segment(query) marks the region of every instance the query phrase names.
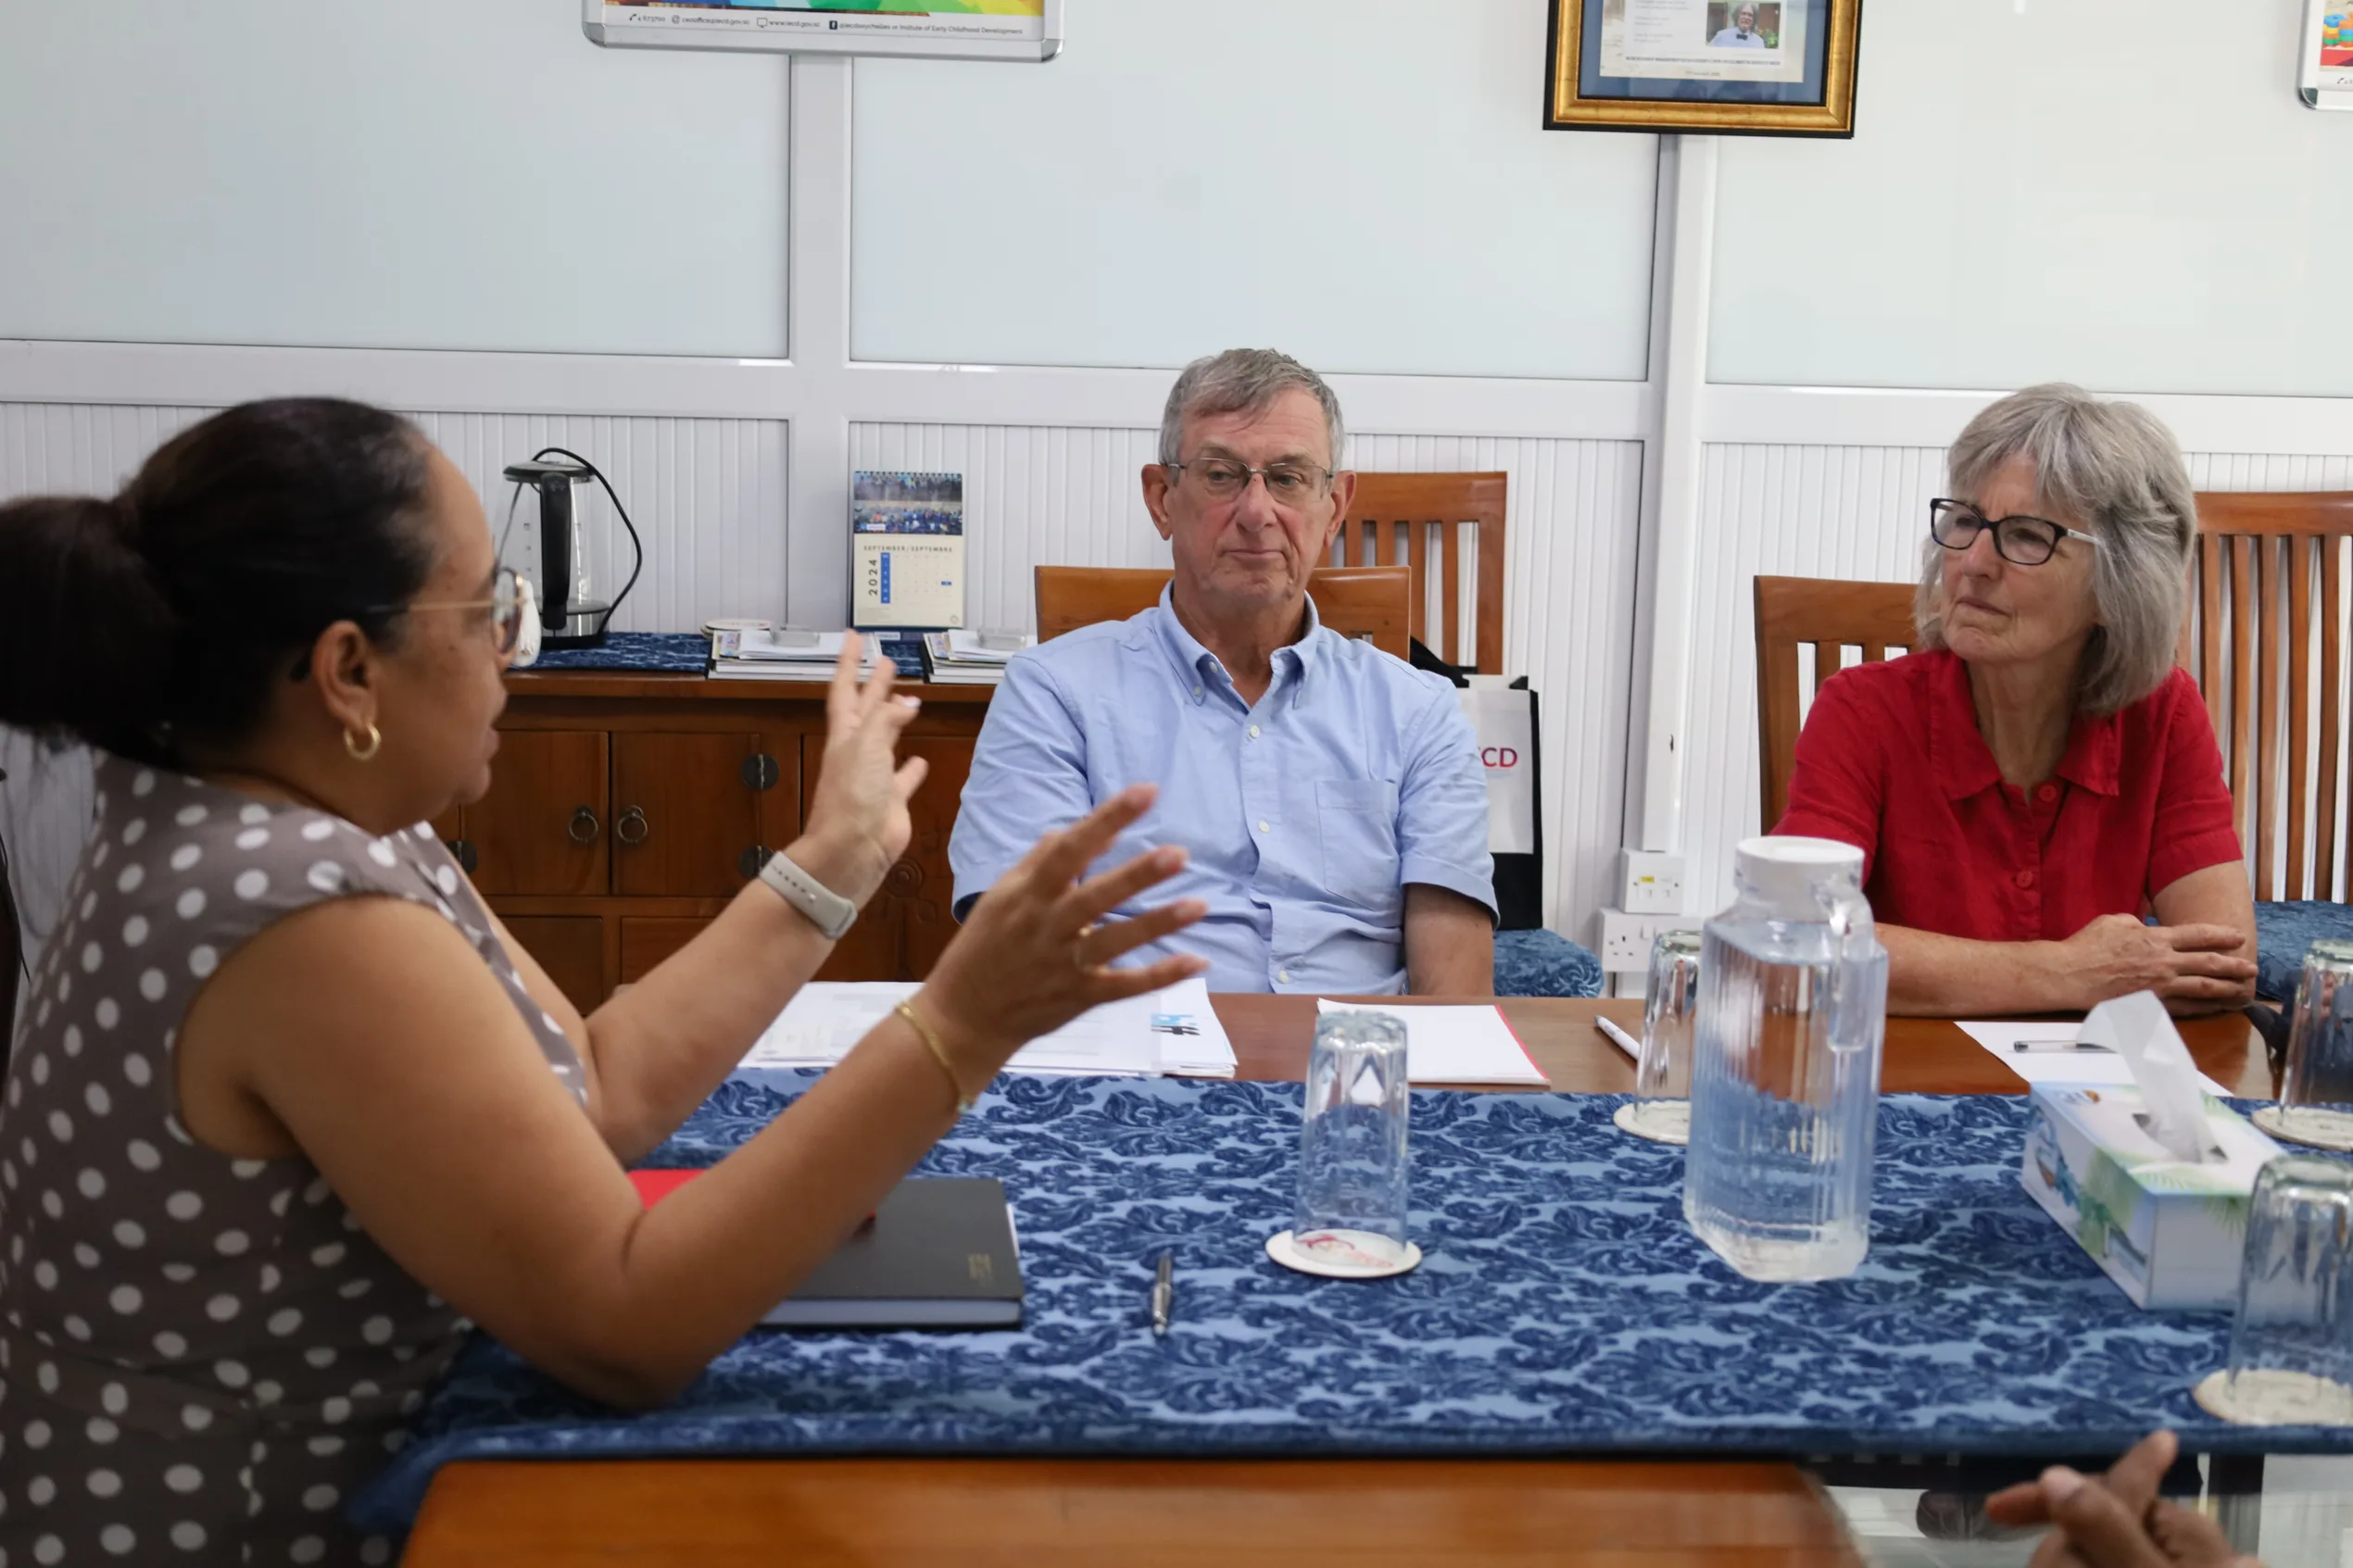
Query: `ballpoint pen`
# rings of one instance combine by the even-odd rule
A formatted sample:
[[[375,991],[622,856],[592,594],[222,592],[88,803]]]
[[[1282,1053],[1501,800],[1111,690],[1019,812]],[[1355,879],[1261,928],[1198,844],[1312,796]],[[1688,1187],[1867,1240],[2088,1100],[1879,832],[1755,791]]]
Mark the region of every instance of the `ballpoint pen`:
[[[1595,1022],[1597,1029],[1607,1038],[1631,1059],[1639,1062],[1641,1055],[1641,1042],[1606,1017],[1596,1017]]]
[[[2013,1054],[2070,1050],[2106,1052],[2112,1050],[2108,1046],[2068,1038],[2050,1038],[2046,1039],[2022,1039],[2012,1042]]]
[[[1168,1330],[1173,1304],[1173,1251],[1164,1250],[1159,1256],[1151,1298],[1152,1331],[1156,1336],[1164,1336]]]

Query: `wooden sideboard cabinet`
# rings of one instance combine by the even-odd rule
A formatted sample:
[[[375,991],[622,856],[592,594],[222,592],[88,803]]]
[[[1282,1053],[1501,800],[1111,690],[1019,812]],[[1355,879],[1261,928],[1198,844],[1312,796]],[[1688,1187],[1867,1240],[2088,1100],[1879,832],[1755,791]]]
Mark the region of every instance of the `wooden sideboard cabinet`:
[[[519,671],[511,675],[491,787],[483,799],[447,814],[434,824],[511,934],[584,1010],[648,972],[715,918],[768,856],[798,836],[823,764],[824,686],[648,673]],[[908,849],[819,974],[828,980],[923,979],[953,932],[948,845],[989,694],[988,688],[915,685],[925,706],[901,742],[900,756],[926,758],[929,774],[911,803],[913,832]]]

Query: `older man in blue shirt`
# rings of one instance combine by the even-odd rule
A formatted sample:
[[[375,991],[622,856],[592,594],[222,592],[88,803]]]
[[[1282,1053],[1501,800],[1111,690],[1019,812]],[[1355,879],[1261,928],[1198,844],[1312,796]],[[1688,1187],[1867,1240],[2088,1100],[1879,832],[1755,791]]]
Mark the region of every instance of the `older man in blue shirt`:
[[[1213,990],[1488,995],[1492,989],[1494,902],[1484,777],[1472,732],[1448,683],[1321,626],[1306,590],[1352,501],[1355,475],[1331,470],[1343,440],[1338,399],[1314,371],[1273,351],[1234,350],[1188,366],[1168,397],[1158,462],[1142,470],[1144,500],[1175,560],[1174,579],[1157,606],[1128,621],[1086,627],[1015,657],[991,703],[950,847],[958,917],[1046,831],[1071,823],[1129,784],[1158,783],[1159,806],[1108,852],[1114,863],[1162,844],[1185,847],[1191,860],[1153,897],[1205,900],[1208,917],[1145,955],[1201,953]]]

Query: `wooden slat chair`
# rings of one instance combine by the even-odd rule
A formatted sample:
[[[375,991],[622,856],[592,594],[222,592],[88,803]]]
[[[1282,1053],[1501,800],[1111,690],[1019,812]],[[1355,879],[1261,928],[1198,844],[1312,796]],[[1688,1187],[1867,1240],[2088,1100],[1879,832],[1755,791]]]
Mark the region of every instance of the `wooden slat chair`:
[[[1755,627],[1760,749],[1761,832],[1769,833],[1786,810],[1795,746],[1808,698],[1820,684],[1847,665],[1846,648],[1860,648],[1859,662],[1878,662],[1909,648],[1916,635],[1912,615],[1915,584],[1760,576],[1754,579]],[[1800,649],[1814,649],[1812,682],[1806,684]]]
[[[1504,672],[1504,583],[1507,475],[1502,472],[1411,473],[1359,472],[1353,503],[1334,545],[1334,566],[1404,566],[1411,573],[1409,632],[1441,659],[1488,674]],[[1466,626],[1462,587],[1466,576],[1474,580],[1476,590]],[[1432,633],[1430,595],[1433,581],[1440,589],[1436,635]]]
[[[1086,625],[1129,618],[1156,604],[1173,574],[1172,570],[1039,566],[1034,571],[1038,639],[1042,642]],[[1407,658],[1409,571],[1403,565],[1365,568],[1322,568],[1311,576],[1309,587],[1322,622],[1344,637],[1368,639],[1379,649],[1402,659]]]
[[[2353,639],[2346,634],[2353,584],[2347,541],[2353,538],[2353,493],[2208,493],[2197,496],[2201,528],[2189,618],[2183,628],[2179,659],[2196,676],[2221,749],[2240,837],[2248,853],[2258,907],[2259,988],[2267,997],[2290,998],[2304,948],[2315,935],[2353,936],[2343,817],[2353,771],[2347,767],[2347,706],[2353,699]]]

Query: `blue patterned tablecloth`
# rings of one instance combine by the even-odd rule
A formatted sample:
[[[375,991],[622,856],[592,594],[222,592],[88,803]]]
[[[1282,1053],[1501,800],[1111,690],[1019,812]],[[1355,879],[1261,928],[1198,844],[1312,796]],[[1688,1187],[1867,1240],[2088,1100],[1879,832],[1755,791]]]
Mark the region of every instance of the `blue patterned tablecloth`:
[[[488,1341],[471,1348],[422,1417],[416,1439],[355,1503],[354,1517],[372,1529],[404,1525],[439,1463],[465,1458],[829,1453],[1525,1453],[1617,1450],[1835,1455],[1964,1452],[2027,1456],[2114,1452],[2162,1424],[2205,1451],[2353,1451],[2353,1430],[2231,1428],[2199,1411],[2188,1389],[2224,1359],[2228,1314],[2141,1311],[2019,1187],[2025,1098],[1889,1097],[1881,1106],[1872,1250],[1856,1276],[1829,1285],[1772,1287],[1738,1277],[1694,1239],[1680,1216],[1681,1151],[1629,1138],[1609,1123],[1620,1097],[1416,1092],[1412,1114],[1418,1271],[1374,1284],[1315,1280],[1272,1265],[1261,1247],[1289,1222],[1300,1108],[1296,1084],[1008,1078],[924,1162],[924,1173],[1001,1177],[1018,1217],[1028,1323],[1021,1332],[751,1336],[723,1356],[674,1407],[631,1418],[578,1399]],[[770,1090],[731,1082],[648,1164],[707,1165],[771,1121],[786,1101]],[[1162,1341],[1147,1326],[1151,1262],[1164,1246],[1177,1256],[1176,1326]]]

